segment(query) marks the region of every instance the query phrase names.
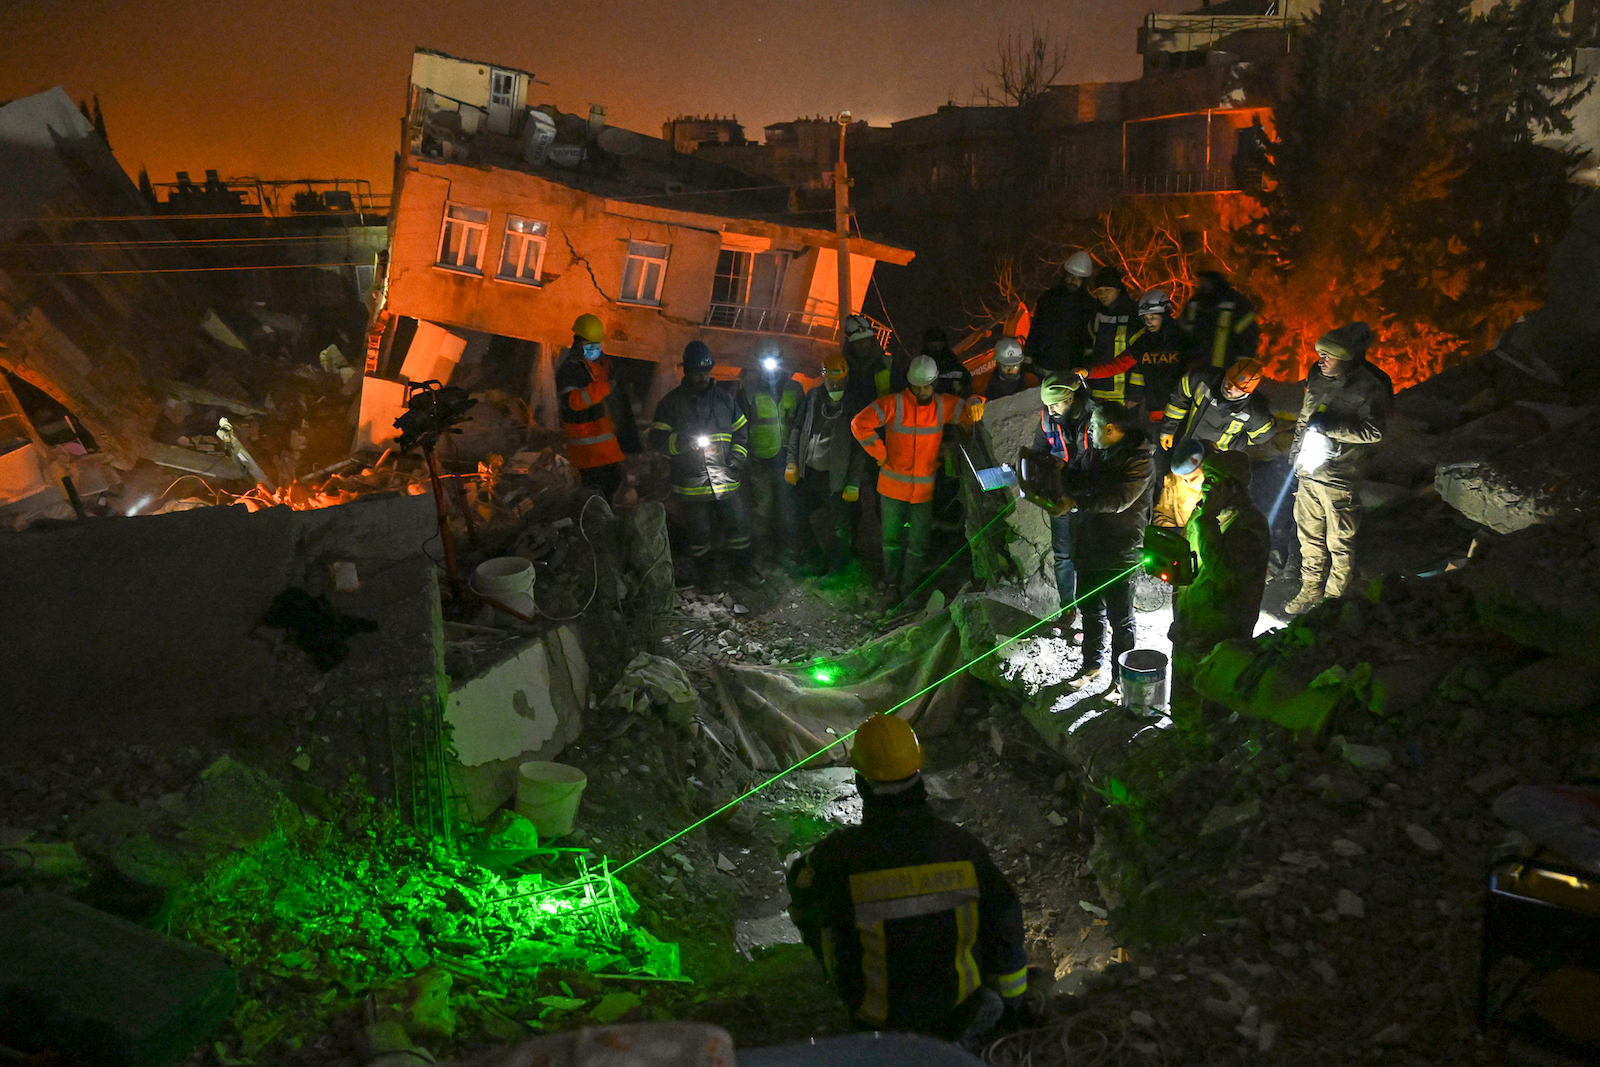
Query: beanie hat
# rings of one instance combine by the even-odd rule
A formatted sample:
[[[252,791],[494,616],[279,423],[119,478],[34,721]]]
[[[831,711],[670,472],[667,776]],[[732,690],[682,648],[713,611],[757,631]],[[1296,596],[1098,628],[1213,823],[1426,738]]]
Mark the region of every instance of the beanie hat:
[[[1205,457],[1206,449],[1203,442],[1191,439],[1178,446],[1171,454],[1171,472],[1181,477],[1191,474],[1200,467]]]
[[[1116,268],[1109,266],[1103,266],[1095,273],[1092,283],[1092,288],[1096,289],[1108,287],[1123,288],[1123,277]]]
[[[926,328],[923,334],[922,343],[925,347],[932,344],[943,346],[948,346],[948,336],[943,329],[935,325],[931,325]]]
[[[1316,343],[1315,348],[1318,353],[1332,356],[1337,359],[1347,361],[1357,359],[1363,354],[1374,338],[1372,330],[1365,322],[1355,321],[1325,333]]]
[[[1220,479],[1234,482],[1244,487],[1249,487],[1251,480],[1251,469],[1249,460],[1246,454],[1240,451],[1213,451],[1203,460],[1203,468],[1206,474]]]
[[[1040,388],[1040,395],[1042,403],[1049,405],[1065,402],[1070,398],[1077,387],[1077,379],[1064,379],[1054,374],[1045,379]]]

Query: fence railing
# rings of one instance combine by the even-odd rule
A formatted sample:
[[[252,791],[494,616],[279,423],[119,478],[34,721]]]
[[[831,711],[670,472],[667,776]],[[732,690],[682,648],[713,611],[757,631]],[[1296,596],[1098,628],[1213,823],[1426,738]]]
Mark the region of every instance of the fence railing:
[[[836,340],[839,333],[838,319],[834,316],[799,310],[787,310],[721,303],[712,303],[708,309],[703,325],[714,328],[809,337],[827,340]]]

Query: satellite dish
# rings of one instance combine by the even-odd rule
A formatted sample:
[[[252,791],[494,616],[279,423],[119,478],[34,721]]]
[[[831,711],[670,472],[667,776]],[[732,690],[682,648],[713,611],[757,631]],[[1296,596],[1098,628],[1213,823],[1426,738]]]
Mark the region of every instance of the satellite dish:
[[[625,129],[609,126],[602,129],[596,137],[596,142],[599,148],[612,156],[625,157],[635,154],[640,150],[642,142],[638,134]]]

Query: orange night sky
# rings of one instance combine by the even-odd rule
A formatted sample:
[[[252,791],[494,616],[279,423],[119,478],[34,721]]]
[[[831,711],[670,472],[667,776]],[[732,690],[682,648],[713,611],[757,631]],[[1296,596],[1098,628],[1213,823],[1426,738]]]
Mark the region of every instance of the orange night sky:
[[[158,183],[184,168],[198,178],[209,166],[226,176],[367,178],[387,189],[412,49],[417,45],[530,70],[541,80],[530,100],[586,113],[590,102],[606,105],[611,123],[658,135],[664,119],[682,113],[737,114],[754,140],[765,123],[846,109],[876,124],[930,111],[946,101],[968,102],[1001,35],[1039,25],[1069,43],[1069,65],[1058,81],[1126,80],[1138,74],[1134,34],[1149,0],[976,2],[972,0],[703,0],[697,3],[603,0],[589,2],[365,0],[161,0],[5,0],[8,57],[0,69],[0,100],[62,85],[75,99],[100,94],[113,149],[131,175],[146,165]],[[1167,3],[1160,10],[1185,10],[1190,3]]]

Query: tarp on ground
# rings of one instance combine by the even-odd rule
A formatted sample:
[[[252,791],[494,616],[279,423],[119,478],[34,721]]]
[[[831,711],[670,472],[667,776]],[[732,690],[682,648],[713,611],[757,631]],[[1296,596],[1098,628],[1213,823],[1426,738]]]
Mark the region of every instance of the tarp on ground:
[[[912,723],[923,736],[934,736],[948,728],[957,713],[966,678],[964,672],[929,690],[964,664],[961,634],[947,610],[877,638],[845,655],[780,666],[732,666],[715,668],[714,677],[718,691],[718,712],[735,735],[741,756],[759,770],[774,771],[813,756],[818,764],[847,762],[848,749],[834,740],[850,733],[869,715],[891,711]]]

